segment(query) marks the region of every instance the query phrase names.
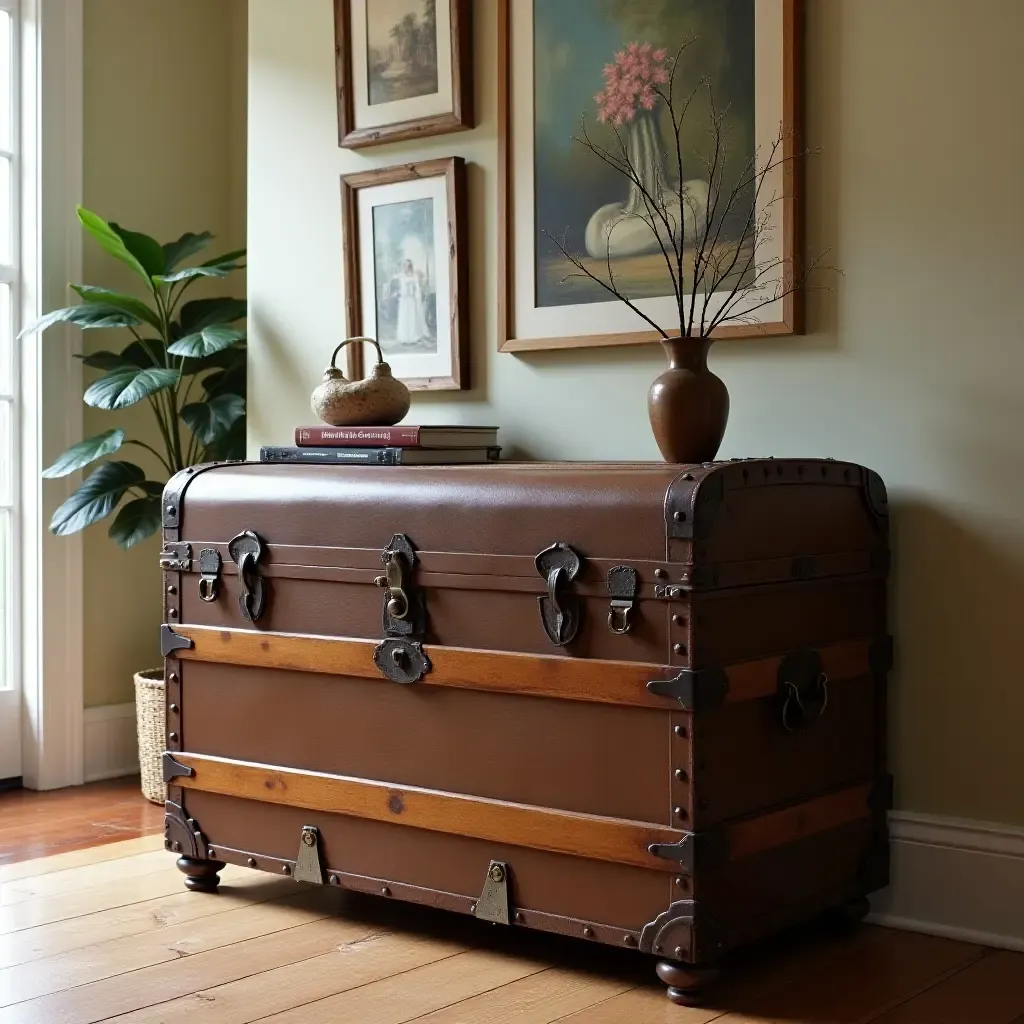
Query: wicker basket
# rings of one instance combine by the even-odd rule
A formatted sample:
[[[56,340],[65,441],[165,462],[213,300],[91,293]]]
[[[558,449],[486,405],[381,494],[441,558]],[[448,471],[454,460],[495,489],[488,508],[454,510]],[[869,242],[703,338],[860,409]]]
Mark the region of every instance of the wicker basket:
[[[135,684],[138,741],[142,791],[147,800],[162,805],[166,799],[166,787],[163,780],[162,755],[165,749],[165,695],[164,674],[162,668],[138,673],[134,676]]]

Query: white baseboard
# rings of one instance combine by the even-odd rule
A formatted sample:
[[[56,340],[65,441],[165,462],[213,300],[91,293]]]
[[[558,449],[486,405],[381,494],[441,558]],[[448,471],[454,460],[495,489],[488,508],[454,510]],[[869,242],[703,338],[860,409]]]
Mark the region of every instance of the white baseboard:
[[[139,770],[138,747],[135,702],[87,708],[84,713],[84,777],[86,782],[90,782],[137,774]]]
[[[871,921],[887,926],[1024,952],[1024,828],[898,812],[891,814],[892,858],[891,887],[873,897]]]

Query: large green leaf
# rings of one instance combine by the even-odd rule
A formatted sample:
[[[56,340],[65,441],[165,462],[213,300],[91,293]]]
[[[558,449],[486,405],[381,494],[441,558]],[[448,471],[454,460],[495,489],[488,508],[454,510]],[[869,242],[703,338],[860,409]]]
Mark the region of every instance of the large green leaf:
[[[163,245],[163,249],[165,260],[165,272],[173,270],[184,260],[203,249],[213,238],[212,234],[205,232],[198,234],[188,232],[181,236],[177,241]]]
[[[163,275],[156,278],[161,283],[169,284],[193,280],[200,278],[223,278],[235,271],[244,268],[244,264],[227,262],[214,265],[205,265],[184,269],[168,275]]]
[[[120,354],[104,350],[84,356],[75,355],[86,367],[108,371],[135,367],[143,369],[150,368],[155,365],[146,348],[140,341],[135,340],[124,349]],[[148,339],[148,346],[158,357],[162,351],[163,347],[162,342],[157,339]]]
[[[243,416],[236,421],[224,436],[205,448],[204,460],[227,461],[240,461],[246,458],[246,418]]]
[[[182,419],[196,438],[205,446],[212,444],[227,433],[235,422],[245,414],[245,401],[238,394],[223,394],[204,402],[192,403],[183,407],[180,414]]]
[[[213,398],[221,395],[230,394],[238,395],[244,398],[247,392],[247,378],[246,367],[244,364],[215,372],[202,379],[202,386],[208,398]]]
[[[179,318],[182,335],[198,332],[209,326],[233,323],[246,317],[247,313],[247,304],[245,300],[229,297],[200,299],[186,303],[181,307]]]
[[[221,255],[205,262],[201,266],[207,267],[235,263],[247,255],[247,250],[243,248]]]
[[[86,303],[79,306],[70,307],[54,311],[44,316],[27,326],[20,334],[19,338],[27,335],[44,331],[55,324],[65,322],[83,329],[133,327],[140,323],[138,318],[122,309],[102,303]]]
[[[147,480],[142,482],[139,486],[148,496],[160,498],[166,486],[166,483],[151,480]]]
[[[147,285],[151,286],[151,276],[144,265],[130,250],[121,236],[114,228],[99,216],[82,207],[77,207],[78,219],[83,226],[106,252],[128,266],[146,281]]]
[[[94,382],[85,392],[84,400],[87,405],[97,408],[111,410],[124,408],[134,404],[151,395],[174,386],[178,380],[178,371],[162,368],[137,369],[134,366],[119,370],[115,370]]]
[[[163,274],[166,270],[166,260],[163,248],[159,242],[150,236],[125,229],[115,222],[110,222],[110,227],[121,239],[128,250],[143,267],[150,278]]]
[[[74,445],[57,458],[54,463],[42,473],[43,478],[51,479],[64,477],[105,456],[112,454],[122,447],[125,435],[122,429],[113,429]]]
[[[162,326],[158,313],[150,308],[147,304],[131,296],[113,292],[101,288],[85,285],[71,285],[70,287],[86,302],[90,304],[106,304],[130,313],[139,320],[148,323],[159,331]]]
[[[201,332],[185,336],[168,347],[168,352],[172,355],[201,359],[231,347],[246,338],[246,331],[224,325],[206,327]]]
[[[95,470],[75,493],[56,510],[50,524],[50,531],[59,536],[65,536],[79,531],[110,514],[128,490],[146,479],[142,468],[130,463],[117,461],[104,463]]]
[[[161,526],[161,500],[158,495],[131,500],[121,508],[110,527],[108,532],[110,537],[122,548],[126,550],[157,532]]]

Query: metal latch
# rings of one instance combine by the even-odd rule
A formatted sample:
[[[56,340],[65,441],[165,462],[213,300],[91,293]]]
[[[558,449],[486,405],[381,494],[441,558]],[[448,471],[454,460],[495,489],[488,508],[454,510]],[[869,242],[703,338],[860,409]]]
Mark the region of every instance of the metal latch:
[[[299,846],[293,876],[295,880],[320,885],[324,885],[324,876],[319,854],[319,830],[313,826],[306,825],[301,829]]]
[[[232,559],[238,567],[239,585],[238,603],[242,615],[248,621],[255,621],[260,618],[264,609],[266,594],[266,586],[264,578],[259,575],[257,567],[263,553],[263,542],[253,531],[246,530],[229,541],[228,549]]]
[[[564,646],[573,640],[578,630],[580,618],[580,603],[569,587],[579,573],[582,565],[582,557],[566,543],[559,542],[540,552],[535,559],[536,568],[547,584],[547,595],[538,599],[543,627],[549,639],[557,646]]]
[[[422,593],[410,586],[409,579],[418,560],[412,542],[405,534],[393,535],[391,542],[380,555],[385,568],[385,574],[375,578],[374,583],[384,590],[382,621],[385,635],[391,637],[406,637],[421,636],[425,628],[425,614]]]
[[[200,551],[199,560],[199,570],[201,574],[199,585],[199,597],[205,602],[212,602],[216,600],[219,587],[219,577],[221,572],[222,560],[218,550],[210,548],[205,548]]]
[[[631,615],[635,607],[635,600],[638,587],[638,574],[634,568],[624,565],[618,565],[609,570],[607,575],[608,589],[612,596],[608,617],[608,627],[614,633],[620,635],[627,634],[631,628]]]
[[[491,859],[480,896],[473,908],[473,913],[476,918],[494,923],[509,925],[511,921],[508,886],[509,870],[507,863]]]

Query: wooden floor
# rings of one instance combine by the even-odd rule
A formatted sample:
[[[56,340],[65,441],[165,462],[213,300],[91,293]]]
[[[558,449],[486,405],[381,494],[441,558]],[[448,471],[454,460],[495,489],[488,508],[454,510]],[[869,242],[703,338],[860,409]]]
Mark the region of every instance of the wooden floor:
[[[141,795],[138,777],[43,793],[21,790],[0,792],[0,865],[157,833],[163,829],[163,808],[146,801]]]
[[[635,953],[479,923],[471,919],[228,867],[219,895],[186,892],[159,835],[0,866],[0,1024],[176,1024],[401,1024],[412,1020],[426,1024],[676,1024],[856,1024],[1024,1024],[1024,955],[994,951],[956,941],[870,927],[843,931],[807,930],[747,956],[705,1009],[680,1008],[669,1004],[647,958]],[[0,797],[0,844],[15,849],[4,825],[11,807],[36,807],[45,821],[47,806],[71,820],[72,793],[61,798]],[[124,790],[112,786],[77,795],[98,798],[85,818],[97,825],[123,817],[102,813],[104,793],[112,803]],[[151,816],[143,804],[133,826],[144,830]]]

